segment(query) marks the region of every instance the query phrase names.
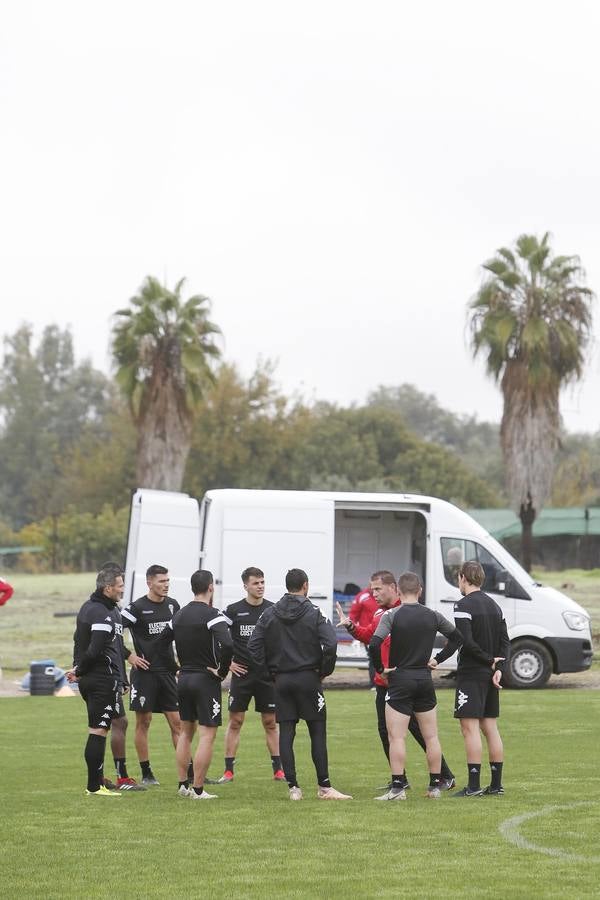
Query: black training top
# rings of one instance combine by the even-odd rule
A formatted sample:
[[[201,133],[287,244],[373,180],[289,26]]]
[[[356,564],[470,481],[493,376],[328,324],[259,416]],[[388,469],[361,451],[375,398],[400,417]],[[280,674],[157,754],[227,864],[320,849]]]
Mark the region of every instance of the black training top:
[[[454,613],[455,623],[462,636],[462,646],[459,653],[457,670],[459,674],[489,674],[494,658],[503,657],[507,661],[509,656],[510,646],[506,625],[501,607],[490,597],[478,589],[463,597],[455,604]],[[441,662],[450,657],[456,648],[448,646],[437,654],[436,659]],[[504,669],[505,662],[497,664],[497,668]]]
[[[382,616],[369,646],[369,652],[376,668],[379,673],[383,672],[380,648],[386,637],[390,635],[389,668],[429,671],[427,664],[431,658],[437,632],[440,632],[456,645],[461,641],[460,635],[456,628],[439,613],[419,603],[407,603],[391,609]]]
[[[116,677],[122,682],[126,682],[122,650],[122,628],[121,615],[116,603],[106,597],[101,591],[96,590],[82,606],[77,616],[74,640],[73,662],[77,676],[90,674],[99,676]]]
[[[174,672],[177,668],[174,657],[172,642],[167,645],[159,643],[160,636],[180,607],[177,601],[168,597],[163,598],[160,602],[153,602],[146,595],[134,601],[122,611],[123,626],[129,629],[132,636],[136,654],[143,657],[151,663],[150,672],[157,673]]]
[[[321,611],[305,597],[293,594],[286,594],[275,604],[271,604],[258,621],[248,645],[248,652],[254,668],[260,670],[267,669],[270,674],[308,670],[315,670],[323,677],[332,673],[336,663],[337,637],[334,628]]]
[[[252,664],[247,650],[247,646],[260,616],[269,607],[273,607],[273,603],[263,598],[261,605],[251,605],[245,599],[229,605],[224,612],[230,626],[233,642],[233,657],[234,661],[248,667]]]
[[[227,674],[232,657],[233,645],[226,618],[222,613],[199,601],[192,601],[175,614],[160,638],[161,643],[169,643],[169,630],[172,629],[171,640],[174,638],[180,666],[182,672],[201,672],[209,668],[217,668],[222,679]]]

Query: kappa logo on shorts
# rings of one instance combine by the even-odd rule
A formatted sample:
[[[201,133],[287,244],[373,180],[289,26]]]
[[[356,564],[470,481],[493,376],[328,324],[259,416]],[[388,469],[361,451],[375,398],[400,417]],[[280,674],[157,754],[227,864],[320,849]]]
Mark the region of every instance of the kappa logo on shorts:
[[[140,705],[143,707],[146,701],[146,700],[145,696],[140,696]]]
[[[459,709],[468,702],[468,694],[465,693],[459,690],[458,694],[457,703],[457,709]]]
[[[386,698],[384,698],[386,702],[390,700],[390,696],[389,692],[386,692],[385,697]]]
[[[221,704],[216,700],[217,699],[213,700],[213,709],[212,718],[215,718],[220,712],[221,708]]]
[[[319,713],[325,706],[325,699],[322,693],[317,693],[317,705]]]
[[[130,692],[130,701],[134,701],[138,693],[136,688],[132,684]]]
[[[232,704],[234,700],[234,699],[230,692],[228,699],[228,705],[230,708]]]
[[[110,712],[114,708],[110,705],[106,705],[108,706],[105,706],[105,710]]]

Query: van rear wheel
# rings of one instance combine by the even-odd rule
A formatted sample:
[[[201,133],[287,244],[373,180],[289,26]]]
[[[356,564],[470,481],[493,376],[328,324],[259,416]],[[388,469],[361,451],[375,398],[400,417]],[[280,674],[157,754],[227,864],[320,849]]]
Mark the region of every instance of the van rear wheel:
[[[548,681],[553,669],[552,657],[548,649],[541,643],[533,639],[518,639],[511,644],[511,655],[508,667],[505,673],[506,682],[509,687],[523,689],[543,687]]]

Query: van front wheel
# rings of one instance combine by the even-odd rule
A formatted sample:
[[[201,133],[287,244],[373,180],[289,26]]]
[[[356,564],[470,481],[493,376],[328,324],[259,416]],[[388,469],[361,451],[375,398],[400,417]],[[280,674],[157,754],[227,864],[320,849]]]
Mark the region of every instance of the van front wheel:
[[[505,673],[506,684],[510,687],[522,689],[543,687],[548,681],[553,669],[552,657],[548,649],[541,643],[533,639],[521,639],[514,641],[511,645],[511,654],[509,664]]]

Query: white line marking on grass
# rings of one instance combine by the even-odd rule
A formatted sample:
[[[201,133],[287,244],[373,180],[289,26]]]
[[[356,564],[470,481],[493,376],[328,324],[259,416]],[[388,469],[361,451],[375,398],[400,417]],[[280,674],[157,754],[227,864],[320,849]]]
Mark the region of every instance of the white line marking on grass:
[[[564,810],[593,805],[591,801],[586,801],[564,805],[546,806],[541,809],[519,815],[506,820],[499,825],[499,832],[507,841],[522,849],[529,850],[550,856],[574,862],[586,862],[596,863],[600,862],[600,856],[586,856],[562,850],[558,848],[546,847],[533,843],[521,835],[519,826],[524,822],[547,815],[558,810]]]

